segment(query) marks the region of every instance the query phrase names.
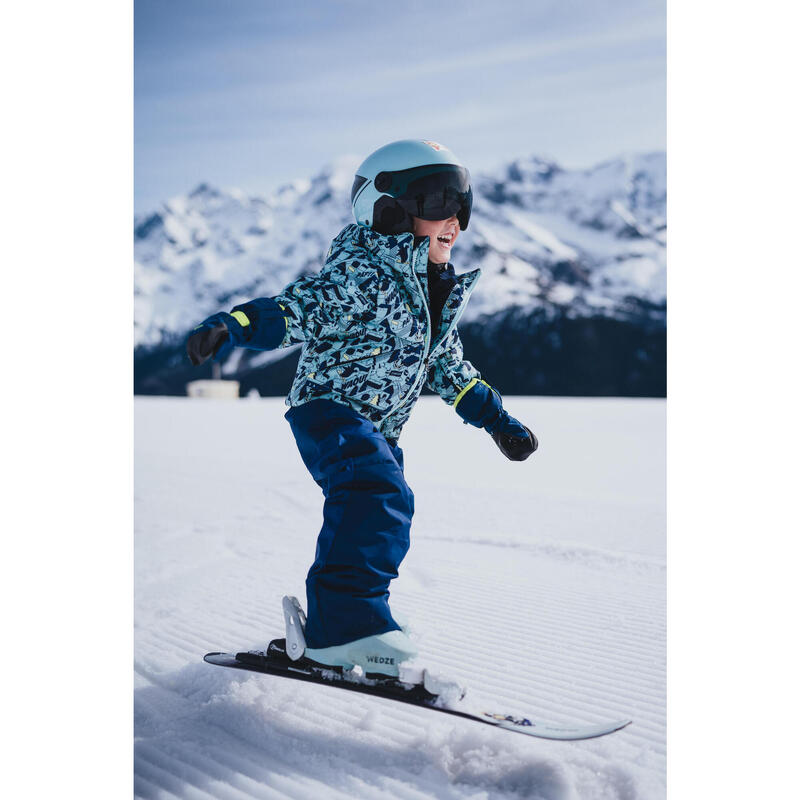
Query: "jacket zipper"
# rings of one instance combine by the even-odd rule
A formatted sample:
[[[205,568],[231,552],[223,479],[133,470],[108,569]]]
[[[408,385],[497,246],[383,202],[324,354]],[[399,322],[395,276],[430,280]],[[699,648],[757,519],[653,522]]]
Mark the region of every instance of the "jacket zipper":
[[[387,420],[396,410],[400,408],[413,393],[418,385],[420,374],[427,369],[427,363],[431,339],[431,323],[430,314],[423,290],[416,274],[412,258],[412,274],[419,291],[419,295],[422,299],[426,316],[427,326],[425,348],[424,356],[412,387],[403,397],[400,401],[387,412],[383,419],[381,424]]]
[[[438,344],[437,342],[437,346],[446,339],[450,332],[455,326],[463,313],[468,300],[477,282],[477,276],[476,278],[465,292],[460,305],[454,317],[450,322],[446,330],[444,330]],[[449,299],[454,289],[452,289],[445,302],[445,306]]]
[[[419,369],[412,388],[406,394],[385,416],[382,421],[381,425],[396,411],[405,404],[406,400],[413,394],[418,384],[420,375],[423,371],[427,372],[429,353],[429,349],[431,342],[431,326],[430,315],[427,303],[425,303],[425,308],[427,323],[427,332],[425,354],[422,361],[422,367]],[[474,288],[477,278],[465,293],[458,310],[440,339],[444,341],[451,330],[457,323],[464,311],[466,304]],[[421,285],[417,277],[415,269],[413,275],[421,296],[425,300]]]

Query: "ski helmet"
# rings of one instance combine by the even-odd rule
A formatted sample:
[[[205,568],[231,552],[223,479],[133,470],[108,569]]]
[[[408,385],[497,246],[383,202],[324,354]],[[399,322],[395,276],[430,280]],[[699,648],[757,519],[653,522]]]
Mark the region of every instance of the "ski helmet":
[[[427,220],[441,220],[457,215],[461,230],[467,229],[472,205],[472,191],[469,171],[455,154],[444,146],[433,141],[408,139],[390,143],[373,152],[357,169],[351,193],[351,202],[356,222],[385,235],[413,231],[412,216]]]

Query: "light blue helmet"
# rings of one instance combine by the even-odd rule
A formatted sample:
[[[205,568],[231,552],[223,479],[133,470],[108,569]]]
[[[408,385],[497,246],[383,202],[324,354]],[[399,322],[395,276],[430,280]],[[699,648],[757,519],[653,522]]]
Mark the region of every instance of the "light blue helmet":
[[[386,235],[413,231],[413,216],[428,220],[447,219],[457,214],[461,230],[466,230],[470,218],[472,203],[471,179],[468,169],[455,154],[444,146],[434,141],[406,139],[388,144],[373,152],[357,169],[351,195],[351,201],[356,222]]]

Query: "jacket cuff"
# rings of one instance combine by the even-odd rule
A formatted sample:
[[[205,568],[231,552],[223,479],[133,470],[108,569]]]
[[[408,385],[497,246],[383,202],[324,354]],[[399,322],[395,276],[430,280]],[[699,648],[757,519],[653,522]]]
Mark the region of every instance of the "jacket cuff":
[[[499,393],[490,386],[485,381],[474,378],[459,394],[454,403],[454,408],[459,416],[467,423],[480,428],[493,424],[499,417],[502,410],[502,401]]]
[[[228,329],[230,346],[224,346],[218,353],[229,351],[231,346],[236,346],[241,345],[244,341],[243,327],[235,316],[226,312],[218,312],[204,320],[195,330],[204,327],[213,327],[216,325],[222,324]]]
[[[279,347],[285,337],[288,327],[288,321],[282,308],[273,298],[261,298],[236,306],[229,316],[235,320],[236,334],[232,334],[238,345],[248,348],[259,350],[270,350]]]

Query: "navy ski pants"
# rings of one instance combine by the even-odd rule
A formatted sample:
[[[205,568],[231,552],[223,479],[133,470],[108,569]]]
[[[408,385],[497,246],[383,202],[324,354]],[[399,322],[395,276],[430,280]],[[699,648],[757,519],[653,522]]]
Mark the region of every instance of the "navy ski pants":
[[[389,582],[397,576],[400,563],[408,551],[410,525],[414,510],[414,497],[404,478],[402,449],[383,436],[372,423],[347,406],[327,399],[318,399],[290,409],[286,414],[304,463],[324,494],[323,523],[318,537],[315,560],[307,576],[307,609],[306,642],[311,649],[337,645],[368,636],[399,629],[389,610]]]

